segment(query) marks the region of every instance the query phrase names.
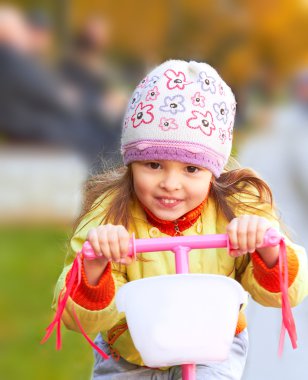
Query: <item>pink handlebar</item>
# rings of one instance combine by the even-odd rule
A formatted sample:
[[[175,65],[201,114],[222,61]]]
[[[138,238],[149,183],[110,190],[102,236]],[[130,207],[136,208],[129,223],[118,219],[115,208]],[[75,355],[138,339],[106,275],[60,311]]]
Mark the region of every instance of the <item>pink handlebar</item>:
[[[173,251],[179,246],[191,249],[223,248],[230,248],[229,239],[227,234],[209,234],[211,235],[195,236],[181,236],[162,238],[140,239],[135,239],[134,235],[130,238],[128,257],[136,256],[137,253],[162,251],[163,250],[168,250]],[[262,247],[273,246],[279,245],[282,236],[274,229],[272,228],[266,231]],[[82,253],[85,259],[90,260],[96,259],[98,258],[89,242],[87,241],[83,244]]]

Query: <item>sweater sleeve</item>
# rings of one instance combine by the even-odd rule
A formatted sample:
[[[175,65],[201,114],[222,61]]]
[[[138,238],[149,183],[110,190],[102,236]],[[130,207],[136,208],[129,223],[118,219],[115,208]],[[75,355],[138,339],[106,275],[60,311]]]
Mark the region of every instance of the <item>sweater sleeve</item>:
[[[271,292],[276,293],[280,291],[279,266],[278,260],[274,267],[270,268],[267,266],[258,252],[254,252],[251,256],[253,265],[253,273],[254,277],[258,284],[267,290]],[[299,268],[299,261],[297,256],[294,251],[289,249],[287,253],[288,271],[288,286],[290,287],[293,283],[298,274]]]
[[[71,297],[74,302],[88,310],[98,310],[103,309],[108,306],[114,297],[115,293],[115,287],[114,282],[112,276],[111,263],[109,263],[101,276],[98,284],[94,286],[89,284],[85,273],[83,259],[82,260],[81,277],[81,281],[77,289],[76,288],[78,280],[77,277],[73,286]],[[71,269],[66,276],[66,286],[68,283],[68,281]]]

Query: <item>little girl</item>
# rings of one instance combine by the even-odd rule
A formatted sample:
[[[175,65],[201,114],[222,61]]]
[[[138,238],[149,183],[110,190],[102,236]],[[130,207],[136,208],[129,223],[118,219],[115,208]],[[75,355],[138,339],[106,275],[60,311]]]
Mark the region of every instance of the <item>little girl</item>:
[[[174,60],[168,61],[156,68],[140,82],[132,96],[124,120],[121,149],[125,166],[96,177],[89,182],[84,213],[72,238],[64,269],[57,283],[53,304],[55,311],[72,273],[72,262],[86,240],[90,242],[98,258],[92,261],[81,259],[82,275],[78,287],[75,281],[61,317],[67,328],[86,333],[98,333],[95,343],[112,357],[107,361],[96,352],[92,379],[181,379],[180,366],[160,369],[146,367],[133,343],[123,314],[118,312],[115,305],[115,295],[119,288],[127,282],[147,277],[175,273],[174,258],[172,252],[144,253],[136,260],[127,257],[129,238],[134,231],[136,238],[149,238],[182,235],[200,235],[228,233],[233,250],[213,249],[205,253],[196,249],[190,258],[190,269],[192,273],[210,273],[228,276],[239,281],[255,300],[265,306],[281,307],[278,254],[279,247],[260,248],[265,232],[271,227],[279,229],[279,223],[275,213],[270,189],[252,170],[226,165],[230,155],[236,104],[232,91],[212,67],[204,63]],[[241,379],[247,355],[248,341],[245,315],[240,311],[229,359],[219,364],[197,366],[197,379]],[[289,271],[288,283],[290,304],[294,306],[301,302],[307,293],[307,272],[306,255],[303,249],[286,239],[287,258]]]

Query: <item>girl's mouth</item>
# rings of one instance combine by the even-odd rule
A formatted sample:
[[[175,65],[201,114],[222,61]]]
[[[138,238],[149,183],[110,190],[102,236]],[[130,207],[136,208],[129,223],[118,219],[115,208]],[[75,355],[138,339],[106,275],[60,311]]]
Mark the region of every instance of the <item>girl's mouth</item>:
[[[158,200],[159,205],[163,206],[165,208],[173,208],[180,204],[183,200],[178,199],[166,198],[156,198],[157,202]]]

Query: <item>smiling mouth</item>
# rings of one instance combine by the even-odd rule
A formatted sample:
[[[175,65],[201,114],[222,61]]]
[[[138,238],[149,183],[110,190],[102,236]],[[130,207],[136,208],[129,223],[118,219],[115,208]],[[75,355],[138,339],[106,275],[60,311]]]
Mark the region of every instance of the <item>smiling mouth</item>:
[[[163,197],[159,197],[155,199],[159,202],[159,204],[164,206],[166,207],[170,207],[175,206],[182,202],[183,201],[182,199],[168,198]]]
[[[180,201],[181,200],[173,199],[168,199],[160,198],[160,202],[161,201],[168,204],[172,204]]]

